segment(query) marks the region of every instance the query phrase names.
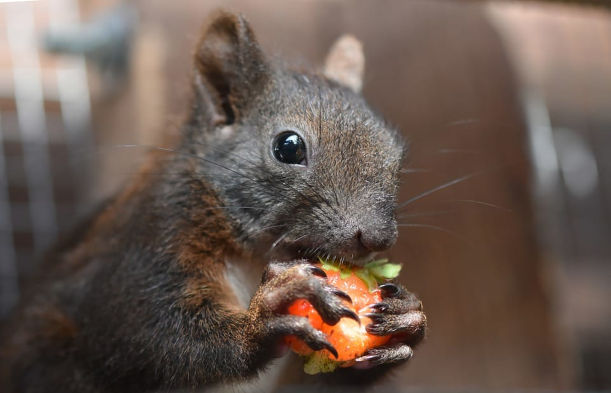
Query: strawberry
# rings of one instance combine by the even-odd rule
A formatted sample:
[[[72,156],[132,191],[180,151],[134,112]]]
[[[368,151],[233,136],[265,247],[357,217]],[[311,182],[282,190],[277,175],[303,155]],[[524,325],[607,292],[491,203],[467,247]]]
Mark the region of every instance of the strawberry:
[[[311,325],[316,329],[321,330],[323,326],[323,322],[321,317],[311,304],[306,299],[297,299],[288,309],[288,313],[292,315],[304,316],[308,318]],[[295,336],[287,336],[285,341],[293,351],[300,355],[306,356],[307,355],[311,355],[314,351],[306,344]]]
[[[377,289],[378,283],[390,278],[394,278],[399,274],[400,265],[388,263],[386,259],[371,262],[363,267],[356,267],[343,265],[339,266],[321,259],[319,265],[327,274],[327,282],[346,293],[352,298],[352,304],[345,303],[356,312],[360,319],[360,324],[349,318],[342,318],[337,324],[332,326],[324,323],[318,313],[307,300],[299,299],[292,303],[288,310],[289,314],[307,317],[311,325],[326,334],[329,343],[339,352],[336,359],[328,350],[314,351],[296,337],[290,336],[284,340],[294,352],[306,357],[304,371],[309,374],[333,371],[337,366],[346,367],[352,365],[354,360],[365,353],[369,349],[383,345],[389,341],[390,336],[376,336],[368,333],[365,328],[372,321],[363,315],[369,312],[368,306],[382,301],[379,289]]]

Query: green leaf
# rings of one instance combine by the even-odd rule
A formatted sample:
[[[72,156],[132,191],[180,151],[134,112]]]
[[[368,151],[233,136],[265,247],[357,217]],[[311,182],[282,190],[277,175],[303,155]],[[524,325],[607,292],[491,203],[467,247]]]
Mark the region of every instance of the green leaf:
[[[307,359],[304,364],[304,371],[306,374],[313,375],[320,373],[327,373],[332,372],[339,366],[339,362],[333,360],[328,358],[324,353],[316,352],[305,358]]]
[[[381,283],[387,280],[395,278],[399,275],[401,268],[400,264],[389,263],[387,258],[375,260],[369,262],[361,268],[356,268],[340,266],[331,261],[329,261],[319,257],[319,260],[324,270],[340,272],[340,279],[346,279],[353,273],[365,282],[371,292],[376,288],[378,283]]]
[[[387,263],[375,266],[368,269],[371,274],[379,281],[382,281],[395,278],[399,275],[402,267],[400,264]]]
[[[329,261],[325,260],[320,257],[318,257],[319,260],[324,270],[330,270],[340,272],[340,268],[336,265]]]
[[[388,259],[387,258],[383,258],[383,259],[374,260],[367,263],[367,264],[363,267],[367,269],[371,268],[388,263]]]
[[[369,291],[373,291],[377,286],[377,281],[375,277],[371,274],[370,273],[368,269],[360,269],[355,271],[355,275],[365,282],[368,287]]]

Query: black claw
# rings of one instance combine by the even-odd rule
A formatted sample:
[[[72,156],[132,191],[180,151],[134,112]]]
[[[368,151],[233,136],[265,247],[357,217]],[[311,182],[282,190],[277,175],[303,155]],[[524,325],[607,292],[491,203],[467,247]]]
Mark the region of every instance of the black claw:
[[[324,278],[327,278],[327,276],[326,272],[322,269],[316,266],[310,265],[312,266],[307,266],[307,268],[311,274]]]
[[[373,323],[366,326],[366,331],[371,334],[378,335],[385,335],[380,325]]]
[[[364,314],[364,316],[369,318],[373,321],[378,322],[382,321],[384,319],[384,315],[379,313],[368,313]]]
[[[338,289],[335,289],[331,291],[337,296],[347,301],[352,304],[352,300],[350,296],[346,293],[345,292]]]
[[[366,355],[355,359],[356,362],[366,362],[368,361],[375,362],[380,360],[380,356],[378,355]]]
[[[370,305],[369,308],[375,310],[373,311],[383,312],[387,311],[389,307],[389,305],[385,303],[375,303],[377,304]]]
[[[323,347],[333,354],[334,357],[337,358],[338,358],[338,353],[336,349],[329,343],[325,341],[323,345]]]
[[[382,292],[382,297],[395,297],[400,294],[400,289],[396,284],[392,283],[385,283],[381,285],[380,284],[379,288]]]
[[[342,311],[342,316],[345,317],[350,318],[354,320],[359,323],[359,326],[361,324],[359,316],[352,310],[347,308],[343,308]]]

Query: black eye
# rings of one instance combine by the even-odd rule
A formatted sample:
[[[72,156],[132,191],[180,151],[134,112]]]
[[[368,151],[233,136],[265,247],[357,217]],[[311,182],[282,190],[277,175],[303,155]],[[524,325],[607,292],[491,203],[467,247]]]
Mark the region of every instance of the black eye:
[[[304,141],[297,133],[290,131],[286,131],[276,137],[273,144],[273,153],[275,158],[279,161],[288,164],[293,164],[306,165],[306,146]]]

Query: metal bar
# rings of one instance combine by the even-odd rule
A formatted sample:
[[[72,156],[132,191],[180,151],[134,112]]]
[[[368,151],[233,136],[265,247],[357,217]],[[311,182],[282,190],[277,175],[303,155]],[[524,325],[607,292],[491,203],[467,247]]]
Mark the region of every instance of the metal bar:
[[[85,181],[90,181],[90,176],[83,176],[83,167],[87,175],[89,166],[82,162],[82,151],[93,151],[94,144],[91,129],[91,113],[90,94],[88,85],[86,64],[84,55],[73,54],[59,56],[56,64],[57,87],[69,155],[70,169],[75,172],[75,186],[79,191]],[[78,2],[74,0],[49,0],[48,4],[49,16],[49,31],[60,30],[72,26],[79,26],[80,20]]]
[[[1,118],[0,116],[0,283],[0,318],[4,318],[16,303],[19,296],[19,292],[18,273],[16,263],[16,256],[13,241],[10,201],[8,189],[9,185],[4,152],[4,142]]]
[[[22,139],[24,165],[27,179],[35,251],[43,250],[55,237],[57,229],[53,192],[53,186],[47,145],[48,141],[40,65],[38,54],[38,41],[34,21],[34,10],[31,3],[15,3],[6,5],[6,19],[7,37],[13,64],[13,74],[15,90],[15,99],[19,126]]]

